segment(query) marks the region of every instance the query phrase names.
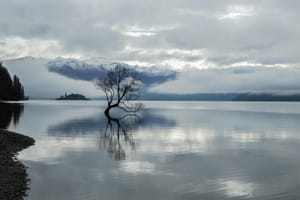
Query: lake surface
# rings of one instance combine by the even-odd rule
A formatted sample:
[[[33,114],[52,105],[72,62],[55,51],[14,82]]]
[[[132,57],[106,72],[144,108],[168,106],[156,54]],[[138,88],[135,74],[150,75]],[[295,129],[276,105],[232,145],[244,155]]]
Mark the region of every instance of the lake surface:
[[[64,200],[96,200],[100,199],[111,200],[127,199],[146,200],[160,199],[164,200],[199,199],[211,200],[218,199],[259,199],[263,200],[274,199],[300,199],[300,103],[263,103],[211,102],[144,102],[145,106],[139,118],[132,117],[120,122],[113,121],[109,122],[103,114],[105,102],[97,101],[78,102],[44,101],[27,101],[15,114],[11,114],[7,119],[2,116],[2,126],[6,125],[8,129],[23,133],[35,138],[36,144],[20,153],[18,157],[28,168],[29,176],[31,180],[28,200]],[[12,118],[10,124],[8,118]]]

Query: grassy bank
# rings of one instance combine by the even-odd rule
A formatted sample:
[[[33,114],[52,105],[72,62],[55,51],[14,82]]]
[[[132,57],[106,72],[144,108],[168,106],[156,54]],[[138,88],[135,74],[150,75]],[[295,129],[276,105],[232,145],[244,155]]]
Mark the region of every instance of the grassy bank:
[[[23,199],[27,192],[28,188],[28,176],[26,171],[26,167],[19,161],[16,158],[17,152],[18,152],[34,144],[35,141],[32,138],[16,133],[1,129],[0,130],[0,199],[12,200],[16,200]]]

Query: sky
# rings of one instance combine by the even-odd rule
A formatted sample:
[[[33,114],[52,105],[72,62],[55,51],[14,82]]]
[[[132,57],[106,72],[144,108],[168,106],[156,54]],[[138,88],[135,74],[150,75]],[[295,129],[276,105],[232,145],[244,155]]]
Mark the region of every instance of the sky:
[[[5,59],[25,56],[48,57],[52,58],[58,56],[79,58],[102,57],[111,60],[143,65],[159,65],[179,69],[193,67],[202,68],[248,66],[284,67],[291,66],[297,66],[300,60],[300,28],[297,23],[300,16],[300,2],[296,0],[208,0],[114,0],[107,1],[99,0],[66,0],[62,1],[52,0],[0,0],[0,58]]]
[[[82,59],[97,58],[110,61],[116,61],[143,66],[158,66],[182,71],[177,80],[152,88],[153,92],[179,92],[173,90],[180,88],[180,92],[190,93],[207,92],[244,92],[259,91],[300,92],[300,82],[298,78],[300,74],[300,27],[297,22],[300,17],[300,1],[294,0],[145,0],[112,0],[108,1],[100,0],[42,0],[0,0],[0,59],[4,60],[27,56],[49,58],[64,57]]]

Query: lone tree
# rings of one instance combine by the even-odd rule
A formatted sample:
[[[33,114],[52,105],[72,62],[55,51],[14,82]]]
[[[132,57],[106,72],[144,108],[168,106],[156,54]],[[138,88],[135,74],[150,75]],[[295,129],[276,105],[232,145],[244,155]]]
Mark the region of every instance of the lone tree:
[[[138,112],[143,105],[140,103],[130,103],[129,100],[136,100],[138,96],[142,83],[137,77],[137,74],[120,64],[117,64],[114,69],[109,70],[106,74],[99,77],[96,84],[105,94],[107,102],[107,107],[104,112],[107,117],[110,118],[109,111],[113,108],[119,108],[127,112]]]

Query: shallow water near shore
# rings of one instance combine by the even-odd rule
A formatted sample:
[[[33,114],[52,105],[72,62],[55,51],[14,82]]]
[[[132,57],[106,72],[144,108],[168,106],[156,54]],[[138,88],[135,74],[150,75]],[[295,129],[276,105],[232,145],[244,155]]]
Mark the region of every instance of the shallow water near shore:
[[[18,157],[28,167],[28,171],[31,182],[28,200],[69,199],[74,200],[85,199],[89,200],[104,199],[108,200],[125,199],[173,199],[290,199],[296,199],[300,197],[300,103],[218,102],[182,102],[152,101],[144,102],[146,108],[141,112],[141,117],[118,123],[108,121],[103,114],[105,102],[97,101],[78,102],[68,101],[29,101],[24,103],[20,117],[8,126],[9,130],[16,131],[34,138],[37,141],[35,145],[21,152]]]

